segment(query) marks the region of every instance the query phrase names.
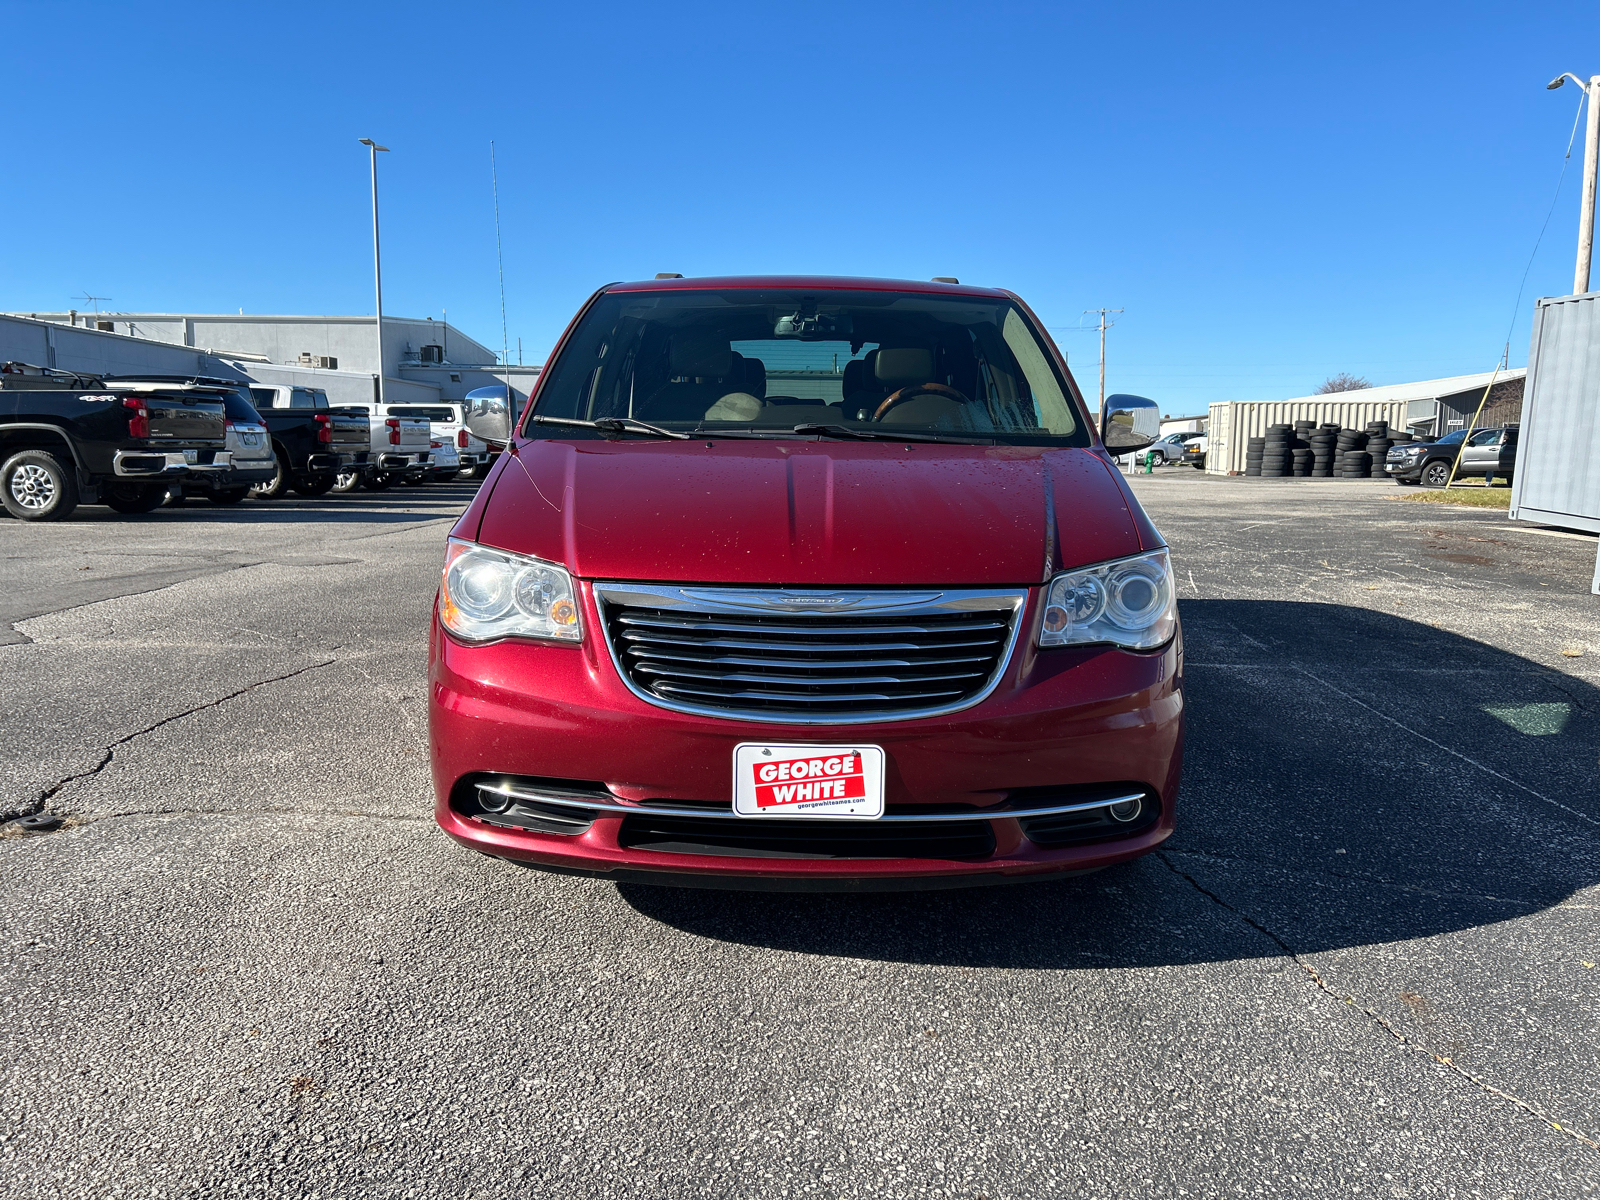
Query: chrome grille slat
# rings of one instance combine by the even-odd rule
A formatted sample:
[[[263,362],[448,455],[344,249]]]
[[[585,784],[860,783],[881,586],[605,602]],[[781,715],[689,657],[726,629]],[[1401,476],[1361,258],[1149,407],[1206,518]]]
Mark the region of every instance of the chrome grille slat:
[[[921,590],[914,592],[718,588],[710,598],[705,591],[667,586],[596,583],[594,587],[608,648],[623,680],[642,699],[682,711],[786,724],[841,724],[910,718],[954,711],[979,701],[995,687],[1018,635],[1025,591]]]
[[[635,671],[673,678],[688,678],[714,682],[719,681],[801,685],[808,688],[818,687],[831,688],[859,685],[901,685],[910,686],[931,682],[935,683],[983,677],[984,672],[976,672],[908,677],[889,675],[867,675],[808,679],[804,677],[768,675],[745,672],[733,672],[722,674],[693,671],[650,663],[635,664]]]
[[[653,661],[761,667],[771,669],[816,670],[837,670],[876,667],[920,667],[988,663],[991,656],[971,656],[955,658],[911,659],[868,659],[824,660],[760,658],[752,656],[718,655],[709,658],[670,654],[653,650],[630,650],[631,657]]]
[[[991,648],[1003,641],[1000,635],[963,641],[913,642],[885,642],[811,643],[795,644],[774,640],[763,641],[719,638],[702,640],[639,634],[631,631],[621,635],[621,641],[630,646],[708,647],[718,649],[742,649],[776,651],[799,654],[858,653],[903,653],[908,651],[929,650],[944,651],[978,647]]]
[[[765,623],[757,627],[747,624],[729,624],[716,621],[679,619],[671,621],[639,617],[631,614],[618,617],[618,623],[627,626],[643,626],[684,630],[708,630],[718,632],[736,632],[748,634],[755,631],[785,634],[858,637],[862,631],[859,626],[827,626],[819,622],[814,625],[777,625]],[[937,627],[902,625],[875,627],[875,632],[894,634],[929,634],[941,632]],[[962,627],[960,632],[968,632],[975,629],[1003,631],[1007,625],[1003,622],[974,622]]]
[[[820,696],[808,698],[816,702],[837,704],[856,701],[875,701],[902,704],[911,701],[922,703],[941,698],[961,696],[961,691],[949,691],[896,696],[884,693],[861,693],[845,696]],[[673,684],[663,683],[660,687],[662,691],[676,694],[711,697],[719,699],[792,701],[794,697],[788,693],[749,691],[729,692],[700,690]]]

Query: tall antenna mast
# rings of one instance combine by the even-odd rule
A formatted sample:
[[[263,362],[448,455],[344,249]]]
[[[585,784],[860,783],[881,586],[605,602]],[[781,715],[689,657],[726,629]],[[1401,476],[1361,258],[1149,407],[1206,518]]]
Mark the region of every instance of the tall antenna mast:
[[[498,200],[497,171],[494,140],[491,140],[491,169],[497,244],[497,259],[499,274],[500,297],[502,314],[502,363],[508,363],[509,359],[508,352],[509,348],[507,332],[503,264],[503,251],[501,237],[500,216]]]

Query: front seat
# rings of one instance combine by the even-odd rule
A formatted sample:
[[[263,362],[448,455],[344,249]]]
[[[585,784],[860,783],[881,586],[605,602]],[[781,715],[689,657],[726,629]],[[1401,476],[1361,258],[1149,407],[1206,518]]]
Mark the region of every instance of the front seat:
[[[636,407],[637,417],[649,421],[677,421],[698,422],[712,405],[726,393],[743,389],[743,366],[739,367],[739,378],[734,380],[735,356],[724,337],[698,330],[690,330],[672,334],[668,354],[671,380]]]

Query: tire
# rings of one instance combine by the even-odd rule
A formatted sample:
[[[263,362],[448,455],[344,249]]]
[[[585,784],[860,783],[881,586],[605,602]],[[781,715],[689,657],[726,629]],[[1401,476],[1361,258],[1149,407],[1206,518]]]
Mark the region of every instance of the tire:
[[[102,491],[102,501],[114,510],[125,515],[137,515],[151,512],[162,505],[167,495],[169,485],[158,483],[114,483]]]
[[[249,493],[250,488],[230,488],[232,489],[215,490],[208,493],[207,498],[212,504],[221,505],[232,505],[243,501]]]
[[[67,466],[53,452],[42,450],[25,450],[12,455],[0,466],[0,497],[7,512],[23,521],[42,521],[63,519],[74,511],[80,501],[75,469]]]
[[[165,505],[171,507],[181,507],[186,503],[187,497],[181,485],[176,485],[167,491],[164,501]]]
[[[476,466],[471,466],[462,468],[457,477],[463,480],[470,480],[477,477],[477,474],[480,468]]]
[[[387,489],[394,480],[388,472],[378,471],[370,474],[363,478],[361,485],[365,490],[380,491]]]
[[[300,476],[293,483],[293,490],[300,495],[310,497],[321,496],[332,490],[337,480],[337,475],[333,474]]]
[[[252,497],[260,499],[275,499],[284,495],[288,489],[290,481],[287,459],[281,447],[274,445],[274,456],[276,467],[276,474],[272,479],[264,483],[252,486],[249,490]]]
[[[1424,486],[1432,488],[1444,488],[1448,482],[1451,470],[1451,464],[1443,460],[1434,460],[1423,467],[1420,478],[1420,483]]]
[[[359,470],[351,470],[338,473],[335,477],[335,482],[332,489],[335,493],[346,494],[358,490],[362,483],[363,472]]]

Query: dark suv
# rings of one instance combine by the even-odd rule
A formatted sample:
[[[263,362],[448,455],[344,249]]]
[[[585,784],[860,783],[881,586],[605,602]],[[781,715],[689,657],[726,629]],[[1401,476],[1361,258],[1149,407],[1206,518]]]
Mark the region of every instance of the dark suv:
[[[1509,484],[1514,471],[1519,425],[1509,425],[1475,430],[1468,439],[1467,430],[1458,430],[1432,442],[1415,442],[1395,444],[1388,452],[1385,466],[1386,474],[1398,484],[1444,487],[1449,481],[1458,454],[1461,460],[1456,472],[1457,477],[1488,476],[1504,477]]]

